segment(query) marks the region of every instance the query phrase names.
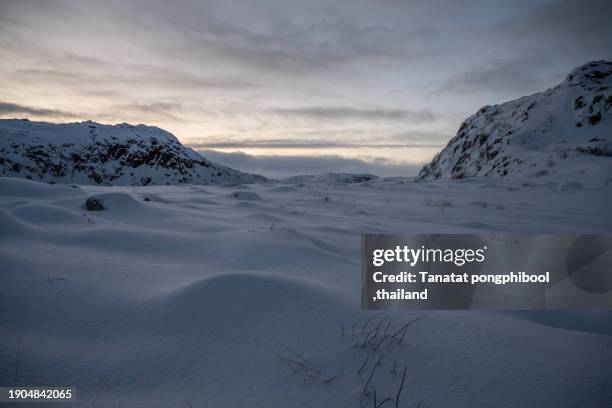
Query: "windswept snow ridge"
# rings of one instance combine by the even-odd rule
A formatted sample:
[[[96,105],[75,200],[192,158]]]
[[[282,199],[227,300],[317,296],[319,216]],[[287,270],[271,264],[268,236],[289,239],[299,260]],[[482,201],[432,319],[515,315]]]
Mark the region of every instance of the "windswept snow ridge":
[[[263,177],[245,173],[208,161],[193,150],[184,146],[170,133],[153,126],[121,124],[113,126],[90,122],[59,124],[13,119],[0,121],[0,176],[20,177],[39,181],[83,184],[124,185],[211,184],[232,185],[265,181]]]
[[[477,176],[504,177],[562,178],[576,180],[589,179],[596,182],[612,182],[612,61],[594,61],[574,69],[561,84],[549,90],[498,105],[484,107],[463,122],[457,134],[433,160],[422,168],[416,180],[458,179]]]

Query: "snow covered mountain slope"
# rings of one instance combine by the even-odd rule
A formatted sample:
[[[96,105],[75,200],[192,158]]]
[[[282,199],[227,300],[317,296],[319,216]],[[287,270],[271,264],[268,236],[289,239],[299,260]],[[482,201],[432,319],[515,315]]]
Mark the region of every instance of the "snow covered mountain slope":
[[[170,133],[156,127],[141,125],[134,126],[129,124],[105,125],[93,122],[58,124],[15,119],[0,120],[0,176],[20,177],[39,181],[84,184],[121,185],[178,184],[213,184],[232,185],[265,181],[263,177],[245,173],[208,161],[193,150],[184,146]]]
[[[588,180],[598,182],[612,182],[612,61],[594,61],[574,69],[561,84],[549,90],[498,105],[484,107],[463,122],[457,134],[433,160],[422,168],[416,180],[456,179],[478,176],[502,177],[507,176],[552,179]]]

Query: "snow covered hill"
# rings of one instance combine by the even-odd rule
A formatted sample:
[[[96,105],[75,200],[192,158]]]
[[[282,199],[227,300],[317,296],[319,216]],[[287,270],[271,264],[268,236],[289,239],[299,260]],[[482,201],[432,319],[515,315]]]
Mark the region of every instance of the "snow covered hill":
[[[457,134],[439,154],[419,172],[418,180],[456,179],[477,176],[503,177],[507,176],[573,180],[578,181],[587,179],[594,182],[611,183],[612,177],[612,61],[594,61],[574,69],[561,84],[549,90],[498,105],[484,107],[463,122]]]
[[[184,146],[170,133],[156,127],[129,124],[107,125],[91,122],[57,124],[16,119],[0,120],[0,176],[20,177],[35,180],[50,182],[111,185],[188,184],[213,184],[232,185],[265,181],[263,177],[245,173],[208,161],[193,150]]]

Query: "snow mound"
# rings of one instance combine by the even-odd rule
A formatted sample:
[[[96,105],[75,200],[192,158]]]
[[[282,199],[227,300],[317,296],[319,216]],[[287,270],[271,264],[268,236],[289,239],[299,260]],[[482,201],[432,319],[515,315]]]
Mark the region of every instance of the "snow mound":
[[[12,119],[0,121],[0,176],[18,177],[49,182],[111,185],[210,184],[233,185],[266,181],[263,177],[245,173],[208,161],[193,150],[182,145],[174,135],[156,127],[130,124],[106,125],[89,121],[80,123],[58,124]]]
[[[276,186],[278,187],[274,187],[268,190],[268,192],[279,193],[288,193],[297,191],[297,189],[293,187],[289,186]]]
[[[200,279],[176,290],[166,296],[161,303],[162,316],[167,316],[167,324],[172,326],[172,331],[193,330],[211,334],[233,337],[245,330],[252,334],[254,330],[261,331],[261,336],[273,329],[280,330],[295,320],[295,324],[302,324],[299,320],[304,318],[304,312],[308,311],[307,315],[315,316],[319,313],[327,313],[341,306],[338,300],[322,286],[310,283],[302,279],[257,272],[237,272],[219,274]]]
[[[612,171],[612,78],[612,61],[594,61],[574,69],[561,84],[549,90],[498,105],[484,107],[463,122],[457,134],[439,154],[420,171],[417,180],[458,179],[477,176],[500,177],[527,177],[562,180],[573,177],[577,180],[590,179],[598,183],[609,182]]]
[[[50,185],[45,183],[35,182],[27,180],[10,177],[0,177],[0,190],[5,197],[11,197],[29,199],[57,199],[84,195],[83,191],[78,187],[71,187],[59,185]]]
[[[31,232],[27,225],[14,215],[10,212],[2,209],[0,209],[0,231],[3,231],[0,234],[0,240],[4,239],[9,240],[13,239],[16,237],[28,236]]]
[[[82,219],[82,214],[54,205],[42,204],[25,204],[27,205],[20,206],[12,210],[12,214],[21,220],[30,224],[75,224]]]

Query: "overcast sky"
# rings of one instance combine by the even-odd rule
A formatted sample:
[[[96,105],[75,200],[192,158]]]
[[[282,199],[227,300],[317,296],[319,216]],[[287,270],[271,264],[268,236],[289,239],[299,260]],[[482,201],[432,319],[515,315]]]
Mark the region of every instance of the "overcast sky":
[[[183,142],[202,150],[239,151],[259,157],[244,161],[245,155],[230,156],[239,161],[275,166],[288,161],[277,156],[296,156],[314,172],[336,160],[339,166],[364,164],[384,174],[411,172],[428,159],[454,135],[462,120],[483,105],[498,103],[557,85],[573,67],[594,59],[612,59],[612,1],[524,1],[324,1],[83,1],[0,1],[0,117],[25,117],[33,120],[123,122],[153,124],[172,132]]]

